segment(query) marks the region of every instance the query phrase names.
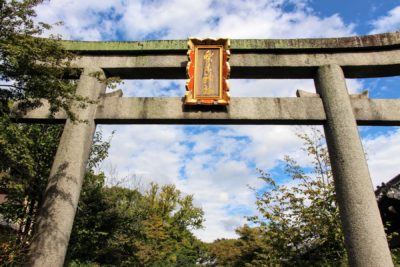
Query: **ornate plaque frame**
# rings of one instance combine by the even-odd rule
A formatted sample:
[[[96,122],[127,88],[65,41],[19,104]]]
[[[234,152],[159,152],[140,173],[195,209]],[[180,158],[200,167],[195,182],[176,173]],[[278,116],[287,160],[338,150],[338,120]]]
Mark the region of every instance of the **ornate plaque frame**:
[[[229,85],[228,80],[230,72],[230,66],[228,62],[230,54],[230,40],[224,38],[216,39],[206,38],[208,39],[189,38],[188,43],[189,48],[188,53],[187,75],[188,79],[186,83],[186,93],[184,101],[185,105],[228,105],[230,97],[229,92]]]

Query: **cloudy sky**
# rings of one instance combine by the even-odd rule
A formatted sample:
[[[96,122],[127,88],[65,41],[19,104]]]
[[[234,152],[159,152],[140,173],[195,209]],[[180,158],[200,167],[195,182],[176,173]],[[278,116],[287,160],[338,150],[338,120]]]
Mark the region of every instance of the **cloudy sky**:
[[[110,183],[121,183],[127,186],[144,186],[151,180],[161,184],[174,183],[185,194],[193,194],[197,205],[203,208],[206,220],[204,229],[195,234],[207,242],[218,238],[235,236],[234,229],[246,222],[244,216],[254,214],[254,195],[247,186],[259,187],[257,168],[270,172],[282,183],[287,182],[281,171],[283,155],[290,155],[307,167],[308,160],[301,150],[301,144],[294,132],[308,129],[288,126],[211,126],[141,125],[115,126],[101,126],[104,136],[108,136],[115,130],[109,157],[101,167],[111,178]],[[400,0],[355,0],[351,1],[339,0],[320,1],[316,0],[169,0],[130,0],[52,0],[37,7],[38,20],[52,23],[63,21],[64,25],[53,29],[51,33],[62,34],[63,38],[73,40],[126,41],[166,39],[186,39],[190,36],[202,37],[257,38],[292,38],[335,37],[378,33],[398,30],[400,26]],[[374,186],[390,179],[400,172],[400,129],[396,127],[359,127],[364,145]],[[231,96],[295,96],[296,89],[315,91],[313,80],[231,80]],[[126,80],[122,86],[125,96],[184,96],[184,80]],[[384,78],[347,80],[350,92],[369,90],[371,98],[400,98],[400,92],[396,87],[400,80],[396,77]]]

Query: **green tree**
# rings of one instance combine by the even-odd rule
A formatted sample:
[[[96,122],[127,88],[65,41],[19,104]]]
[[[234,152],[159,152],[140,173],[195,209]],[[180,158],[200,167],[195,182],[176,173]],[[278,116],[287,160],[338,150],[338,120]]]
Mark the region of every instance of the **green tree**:
[[[57,126],[27,126],[14,123],[20,121],[18,115],[23,113],[28,109],[40,106],[44,100],[49,103],[51,114],[60,109],[66,110],[70,117],[75,118],[70,109],[70,101],[77,100],[84,104],[86,99],[75,95],[75,84],[70,78],[77,74],[70,67],[70,63],[73,57],[71,53],[64,50],[58,41],[58,37],[52,36],[48,38],[38,38],[44,31],[50,29],[50,25],[43,23],[34,23],[35,12],[34,7],[42,2],[41,0],[0,0],[0,159],[0,171],[3,180],[13,180],[17,183],[24,179],[26,184],[36,183],[30,179],[43,179],[37,175],[39,169],[43,169],[44,165],[37,166],[37,149],[42,143],[46,146],[57,139],[61,128]],[[39,136],[32,136],[38,129],[42,129],[47,137],[51,139],[47,142]],[[19,112],[10,117],[10,111],[16,107]],[[46,158],[50,164],[52,159]],[[52,131],[54,131],[54,136],[50,136]],[[42,157],[48,157],[45,153]]]
[[[299,138],[303,141],[305,150],[312,160],[312,172],[307,172],[293,159],[287,156],[285,158],[285,172],[292,180],[290,184],[280,185],[267,173],[260,170],[261,178],[265,183],[266,190],[257,196],[256,206],[261,216],[250,217],[249,220],[257,225],[262,232],[264,241],[270,245],[270,259],[274,259],[273,263],[291,266],[296,265],[325,265],[336,266],[345,262],[346,256],[343,234],[341,228],[338,206],[336,201],[332,174],[324,136],[318,129],[314,128],[310,134],[298,134]]]
[[[70,79],[78,75],[69,67],[74,55],[63,49],[58,41],[59,37],[39,38],[42,33],[52,27],[46,23],[34,23],[35,12],[34,7],[44,1],[40,0],[0,0],[0,168],[0,187],[1,193],[7,193],[7,202],[0,206],[0,212],[5,220],[16,225],[17,229],[16,233],[12,232],[1,246],[0,261],[13,259],[22,260],[21,256],[29,243],[30,235],[33,229],[37,210],[41,202],[42,192],[46,184],[50,168],[62,128],[58,125],[29,125],[19,124],[18,114],[23,114],[26,110],[42,105],[43,100],[48,101],[52,114],[60,109],[64,109],[70,117],[74,119],[69,107],[72,100],[80,101],[83,105],[87,100],[75,95],[75,83]],[[11,118],[10,113],[17,105],[19,112]]]
[[[8,237],[0,246],[0,262],[7,263],[21,263],[28,247],[36,219],[37,213],[42,201],[42,193],[47,185],[47,181],[53,159],[63,127],[60,125],[48,125],[38,124],[34,125],[16,124],[10,125],[17,130],[14,132],[9,129],[2,134],[9,134],[8,140],[15,140],[9,151],[13,153],[18,164],[2,170],[2,175],[0,175],[0,192],[7,194],[7,202],[0,204],[0,212],[3,222],[14,225],[15,231],[9,231],[3,235]],[[28,161],[32,160],[32,165],[23,161]],[[14,134],[19,134],[19,136],[14,136]]]
[[[165,185],[161,187],[154,183],[150,183],[147,190],[142,191],[137,188],[130,189],[117,186],[107,187],[105,183],[106,177],[103,172],[95,173],[93,169],[108,155],[109,141],[103,143],[100,131],[95,136],[87,171],[85,177],[67,255],[67,264],[71,266],[81,266],[85,264],[92,266],[101,265],[124,266],[194,266],[205,252],[205,246],[189,230],[202,228],[203,218],[203,211],[193,205],[193,199],[191,195],[183,196],[179,190],[173,185]]]
[[[209,253],[206,255],[207,257],[201,261],[207,266],[243,266],[240,261],[242,251],[240,247],[238,239],[218,239],[213,242],[207,245]]]
[[[254,216],[247,218],[253,227],[246,225],[237,229],[239,239],[218,240],[210,244],[210,255],[207,262],[209,266],[347,266],[347,257],[344,245],[344,241],[335,194],[332,173],[324,135],[320,130],[313,128],[308,134],[302,133],[297,135],[303,142],[304,148],[311,160],[312,168],[303,168],[292,158],[285,156],[284,161],[285,166],[284,171],[291,181],[279,185],[274,178],[268,173],[260,171],[261,179],[265,182],[262,192],[253,189],[257,195],[256,205],[259,212],[259,216]],[[394,248],[392,254],[394,264],[399,265],[398,249]],[[389,239],[398,233],[392,233],[387,237]]]
[[[289,183],[279,184],[269,174],[260,170],[261,178],[265,183],[262,190],[253,189],[256,193],[257,198],[256,203],[259,215],[248,217],[251,227],[247,224],[235,230],[240,238],[218,240],[208,245],[209,253],[204,261],[207,266],[338,266],[346,264],[346,254],[334,189],[332,174],[324,136],[317,128],[312,128],[311,132],[307,134],[302,133],[297,135],[303,142],[304,148],[311,160],[312,167],[305,170],[294,159],[287,156],[284,159],[284,172],[290,179]]]
[[[7,195],[7,201],[0,205],[0,213],[6,222],[17,227],[16,231],[8,231],[4,233],[5,236],[0,245],[0,263],[8,265],[22,265],[30,243],[38,211],[42,201],[42,193],[46,187],[52,163],[62,131],[62,125],[51,125],[37,124],[33,125],[15,124],[16,126],[21,128],[26,136],[26,141],[23,146],[26,150],[26,153],[36,162],[33,167],[31,177],[26,173],[5,173],[0,178],[0,192],[5,192]],[[95,184],[94,180],[96,177],[91,170],[107,157],[110,144],[110,140],[103,141],[101,130],[95,133],[88,164],[88,171],[85,183],[91,182]]]
[[[75,95],[75,84],[68,79],[74,74],[70,66],[71,60],[74,56],[69,52],[64,50],[59,41],[59,36],[51,36],[48,38],[38,38],[44,31],[50,29],[51,25],[43,23],[34,23],[35,12],[33,8],[44,0],[0,0],[0,109],[0,113],[3,117],[9,114],[10,106],[18,100],[19,108],[23,110],[27,108],[41,106],[40,100],[45,99],[49,101],[51,111],[54,112],[61,108],[65,109],[71,116],[70,109],[70,102],[74,99],[83,99]]]
[[[96,174],[88,172],[85,179],[84,186],[71,238],[67,257],[70,264],[81,262],[105,265],[122,266],[194,266],[205,249],[200,241],[194,237],[190,230],[201,227],[203,220],[203,214],[202,210],[193,206],[193,196],[184,196],[172,185],[159,186],[152,183],[145,192],[141,192],[137,189],[129,189],[116,186],[110,187],[104,187],[104,174]]]
[[[239,239],[219,239],[208,245],[209,251],[208,259],[205,262],[207,266],[238,266],[265,266],[270,262],[270,253],[271,249],[269,245],[265,240],[259,227],[250,227],[247,225],[242,226],[235,231],[239,235]]]

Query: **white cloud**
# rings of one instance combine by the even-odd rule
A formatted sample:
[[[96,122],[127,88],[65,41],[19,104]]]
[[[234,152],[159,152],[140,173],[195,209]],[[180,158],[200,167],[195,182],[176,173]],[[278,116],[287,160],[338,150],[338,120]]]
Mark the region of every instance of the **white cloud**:
[[[117,1],[107,0],[99,2],[92,0],[85,1],[53,0],[36,7],[39,21],[53,22],[64,21],[64,26],[55,28],[52,32],[62,34],[65,39],[94,40],[114,40],[122,38],[126,40],[161,39],[185,39],[190,36],[226,36],[232,38],[288,38],[311,37],[346,36],[353,34],[354,24],[346,25],[338,14],[327,17],[318,17],[305,5],[306,1],[260,1],[252,0],[248,1],[176,0],[168,1],[164,0],[156,1]],[[284,11],[283,6],[291,3],[295,7],[290,11]]]
[[[102,126],[105,136],[109,135],[114,128],[117,132],[112,140],[109,157],[104,164],[106,171],[109,166],[116,166],[118,170],[120,177],[128,177],[132,174],[136,174],[145,179],[151,179],[142,182],[154,181],[161,184],[176,183],[179,177],[179,173],[181,162],[183,161],[182,157],[185,153],[186,147],[178,143],[185,138],[182,131],[176,130],[173,126],[149,125],[145,127],[137,125],[132,125],[128,126]]]
[[[345,36],[353,34],[353,25],[345,25],[338,15],[322,18],[315,15],[308,9],[304,7],[304,3],[299,3],[293,11],[283,11],[282,4],[288,1],[200,1],[176,0],[172,1],[138,2],[128,4],[124,15],[120,21],[126,30],[126,35],[132,39],[142,39],[157,36],[162,39],[184,39],[190,36],[227,36],[231,38],[286,38],[336,36]]]
[[[123,90],[123,95],[126,97],[130,96],[141,97],[152,97],[156,96],[169,97],[183,96],[185,93],[185,84],[186,80],[123,80],[123,83],[118,86],[118,88]]]
[[[64,39],[97,41],[107,39],[115,39],[118,28],[117,22],[119,17],[125,12],[124,4],[123,1],[104,0],[100,1],[92,0],[81,1],[59,0],[54,0],[50,1],[46,1],[42,4],[36,7],[37,17],[37,21],[42,21],[53,24],[57,22],[62,21],[64,25],[55,27],[48,33],[61,34]]]
[[[364,87],[366,86],[362,83],[362,81],[355,79],[346,79],[346,83],[348,91],[350,94],[354,94],[359,93],[363,91],[367,90],[369,89]]]
[[[315,92],[315,88],[313,80],[286,79],[260,80],[256,80],[244,79],[240,80],[230,79],[230,92],[232,97],[296,97],[296,90],[299,89],[311,92]]]
[[[376,136],[368,136],[363,139],[364,148],[368,159],[368,163],[372,180],[374,187],[393,178],[400,173],[400,159],[399,155],[400,147],[400,127],[393,127],[393,130],[389,131],[388,133]]]
[[[136,174],[133,178],[140,177],[142,182],[156,181],[161,184],[174,183],[185,194],[193,194],[197,205],[201,206],[205,212],[205,229],[195,231],[198,236],[207,241],[223,237],[227,238],[236,236],[233,229],[245,223],[242,210],[244,208],[250,212],[255,214],[255,195],[247,186],[259,187],[261,182],[257,177],[256,167],[266,169],[274,167],[277,159],[282,158],[284,154],[291,154],[299,159],[304,158],[304,153],[300,149],[300,142],[294,134],[294,128],[283,126],[231,126],[219,127],[193,126],[189,127],[177,126],[144,126],[117,126],[117,133],[113,139],[109,157],[104,164],[106,170],[109,165],[117,165],[120,177],[128,177],[132,174]],[[105,137],[116,126],[102,126]],[[129,185],[129,180],[124,182]]]
[[[373,21],[372,22],[373,29],[370,33],[372,34],[379,33],[394,31],[400,30],[400,6],[397,6],[389,11],[387,15],[381,17]]]

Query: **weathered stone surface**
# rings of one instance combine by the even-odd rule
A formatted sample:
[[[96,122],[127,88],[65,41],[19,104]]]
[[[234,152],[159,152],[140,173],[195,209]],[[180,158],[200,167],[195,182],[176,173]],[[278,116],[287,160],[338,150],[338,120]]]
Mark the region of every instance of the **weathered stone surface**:
[[[50,122],[55,124],[58,123],[65,123],[67,116],[65,111],[61,110],[55,114],[51,114],[50,109],[50,105],[47,100],[41,100],[42,105],[39,107],[34,109],[26,110],[22,112],[18,109],[18,103],[15,103],[11,110],[11,115],[16,121],[20,122],[39,123],[43,123]]]
[[[260,51],[267,50],[272,50],[276,51],[283,50],[334,50],[343,49],[348,50],[353,49],[372,49],[378,47],[386,47],[390,48],[396,46],[400,46],[400,32],[387,33],[372,35],[337,38],[290,39],[267,39],[263,40],[257,39],[247,39],[231,40],[231,48],[235,53],[235,50],[245,50],[243,51],[256,50]],[[187,40],[159,40],[155,41],[119,42],[68,41],[61,41],[66,49],[82,53],[104,53],[137,53],[149,51],[173,51],[181,53],[186,53],[187,47]]]
[[[324,65],[333,64],[337,64],[343,67],[345,71],[346,77],[368,77],[398,75],[400,74],[400,63],[399,50],[390,50],[388,51],[356,52],[348,51],[350,52],[327,53],[320,52],[310,53],[290,53],[284,54],[267,53],[263,54],[251,53],[232,53],[230,60],[231,71],[230,78],[254,78],[258,79],[277,78],[313,78],[318,67]],[[78,68],[82,68],[96,66],[105,70],[106,74],[110,76],[118,76],[123,79],[186,79],[187,55],[161,54],[148,54],[146,55],[98,55],[94,56],[84,55],[76,59],[73,63]]]
[[[400,100],[396,99],[360,99],[352,98],[351,101],[353,109],[358,125],[376,125],[374,126],[383,125],[388,125],[386,126],[395,125],[400,126]]]
[[[313,97],[263,98],[231,98],[231,105],[225,109],[211,107],[200,109],[193,108],[189,109],[183,107],[183,100],[179,98],[152,97],[146,98],[120,97],[123,93],[119,91],[99,99],[99,106],[95,115],[96,122],[103,124],[132,124],[137,123],[154,124],[158,123],[167,124],[201,124],[205,123],[216,124],[286,124],[297,125],[322,124],[326,120],[321,99],[315,93]],[[352,98],[351,101],[356,120],[359,125],[400,125],[400,100],[394,99],[374,99]],[[48,104],[23,115],[17,120],[23,122],[42,122],[63,123],[66,118],[65,113],[59,112],[54,119],[49,119]]]
[[[92,143],[92,140],[95,129],[94,115],[96,110],[96,105],[94,104],[82,109],[77,106],[73,106],[73,110],[80,120],[86,120],[86,122],[73,122],[67,120],[53,164],[51,171],[42,206],[40,210],[33,239],[31,245],[27,266],[46,267],[54,267],[63,266],[74,219],[87,162]],[[100,70],[96,69],[86,69],[82,74],[77,89],[77,93],[81,95],[96,100],[105,90],[105,84],[99,83],[97,79],[90,76],[88,74]]]
[[[230,61],[231,69],[231,78],[313,78],[318,67],[323,65],[336,64],[342,66],[346,76],[352,78],[400,75],[400,60],[398,56],[400,47],[400,32],[395,32],[375,35],[340,38],[260,40],[231,40],[232,54]],[[75,66],[81,68],[94,66],[104,69],[108,76],[118,76],[124,79],[186,79],[187,55],[187,40],[168,40],[166,41],[114,42],[96,42],[62,41],[66,48],[77,52],[82,56],[75,60]]]
[[[204,107],[193,107],[183,106],[182,98],[114,98],[112,99],[104,99],[99,105],[96,115],[96,121],[99,123],[143,123],[147,124],[151,123],[170,124],[265,124],[269,123],[286,124],[291,124],[305,122],[307,119],[307,124],[320,124],[324,119],[321,99],[308,99],[304,101],[300,101],[296,98],[232,98],[229,107],[214,106]],[[320,110],[320,112],[315,112],[315,110]]]
[[[319,68],[316,79],[316,87],[322,99],[326,116],[326,121],[324,125],[335,185],[335,189],[343,228],[350,266],[368,267],[386,267],[393,266],[391,256],[377,205],[369,172],[361,142],[342,70],[339,65],[327,65]]]

